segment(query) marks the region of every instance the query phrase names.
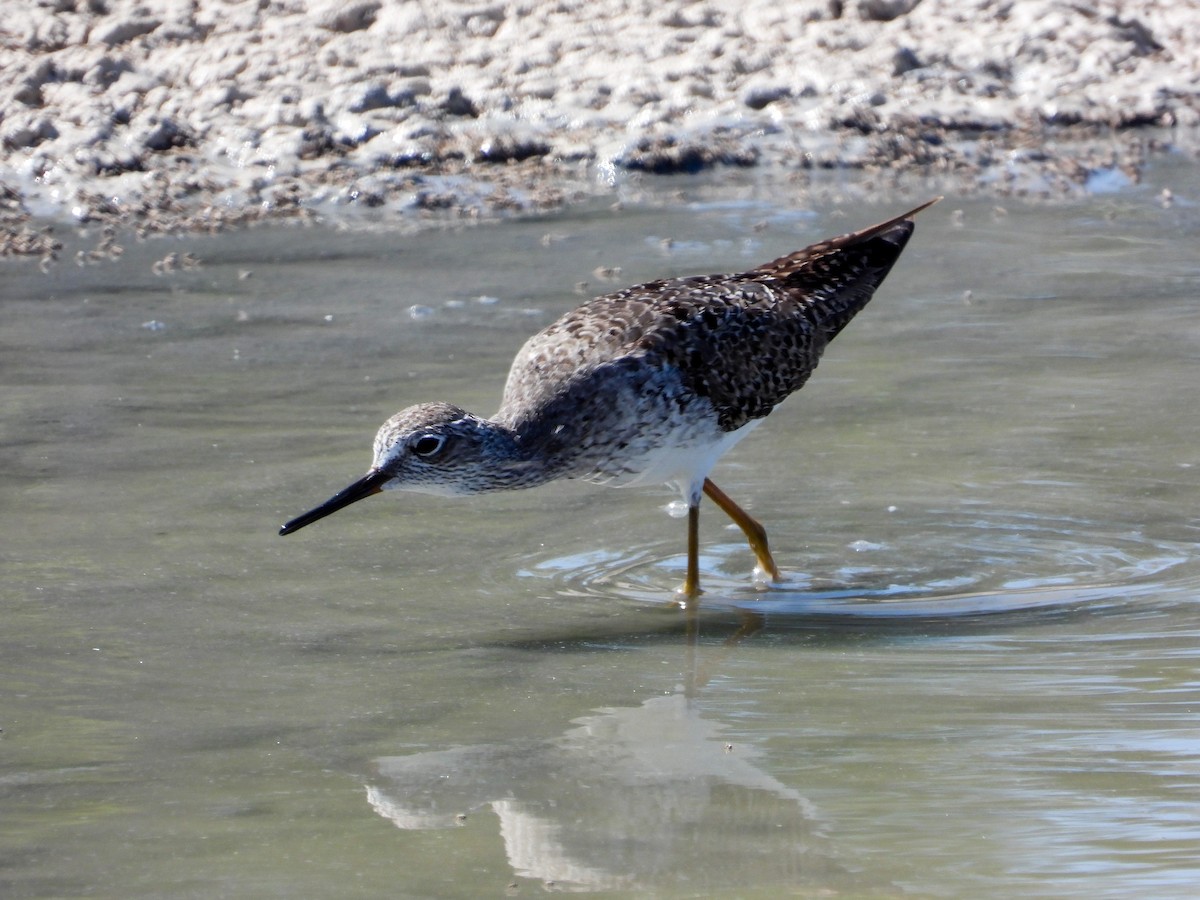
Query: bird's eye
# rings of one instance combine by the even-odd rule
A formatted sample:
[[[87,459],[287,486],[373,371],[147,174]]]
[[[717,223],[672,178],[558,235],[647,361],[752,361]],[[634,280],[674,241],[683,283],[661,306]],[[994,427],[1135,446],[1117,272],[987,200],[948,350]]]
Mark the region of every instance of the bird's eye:
[[[418,456],[427,458],[432,456],[439,452],[445,443],[445,437],[438,435],[424,435],[418,439],[412,446],[413,452]]]

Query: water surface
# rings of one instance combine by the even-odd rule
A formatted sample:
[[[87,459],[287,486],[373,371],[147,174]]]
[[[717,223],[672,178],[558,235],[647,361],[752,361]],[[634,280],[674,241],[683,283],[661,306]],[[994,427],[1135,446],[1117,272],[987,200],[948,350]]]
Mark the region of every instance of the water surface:
[[[671,494],[567,484],[464,501],[400,495],[371,499],[283,540],[276,529],[364,472],[375,427],[400,406],[435,398],[493,412],[510,358],[526,336],[589,294],[668,274],[742,269],[823,237],[888,217],[924,197],[889,197],[877,207],[794,209],[780,190],[676,182],[644,202],[536,221],[415,234],[294,228],[126,245],[120,261],[52,269],[4,263],[0,591],[0,892],[9,897],[310,896],[477,897],[555,889],[664,896],[1190,896],[1200,875],[1200,667],[1197,648],[1200,319],[1200,179],[1168,159],[1146,184],[1068,204],[948,200],[924,214],[908,250],[872,304],[830,349],[814,380],[720,464],[716,480],[767,524],[787,584],[765,591],[753,584],[751,554],[711,506],[702,518],[704,606],[686,616],[671,599],[683,573],[684,524],[665,513]],[[201,268],[155,275],[153,263],[172,251],[198,256]]]

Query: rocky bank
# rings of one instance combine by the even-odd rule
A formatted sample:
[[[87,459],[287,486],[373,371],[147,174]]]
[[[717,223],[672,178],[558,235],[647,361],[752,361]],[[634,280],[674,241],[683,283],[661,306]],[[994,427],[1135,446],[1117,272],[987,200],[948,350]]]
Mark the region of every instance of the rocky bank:
[[[868,191],[930,176],[951,181],[950,190],[1053,194],[1085,190],[1096,171],[1115,171],[1134,181],[1147,155],[1167,145],[1192,152],[1200,120],[1200,2],[1176,0],[546,0],[40,0],[6,4],[0,34],[0,195],[4,253],[54,254],[56,219],[153,232],[220,229],[268,219],[369,214],[376,218],[477,217],[556,207],[638,178],[727,167],[752,168],[798,196],[827,170],[861,169]]]

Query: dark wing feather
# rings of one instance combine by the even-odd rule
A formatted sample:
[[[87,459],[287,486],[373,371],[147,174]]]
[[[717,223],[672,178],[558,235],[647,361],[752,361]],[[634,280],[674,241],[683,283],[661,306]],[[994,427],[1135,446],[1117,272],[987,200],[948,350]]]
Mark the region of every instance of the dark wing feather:
[[[529,340],[513,361],[499,418],[513,424],[567,398],[588,395],[577,388],[596,371],[622,360],[646,372],[669,370],[679,373],[681,403],[689,396],[708,399],[715,411],[721,428],[729,432],[763,415],[806,382],[826,346],[868,301],[900,255],[914,227],[910,218],[930,203],[875,226],[813,245],[744,273],[672,279],[643,284],[591,300],[568,313]]]
[[[759,266],[747,275],[765,282],[779,284],[811,309],[811,315],[831,341],[866,304],[899,257],[913,231],[915,215],[939,201],[939,196],[903,214],[870,227],[825,241]]]

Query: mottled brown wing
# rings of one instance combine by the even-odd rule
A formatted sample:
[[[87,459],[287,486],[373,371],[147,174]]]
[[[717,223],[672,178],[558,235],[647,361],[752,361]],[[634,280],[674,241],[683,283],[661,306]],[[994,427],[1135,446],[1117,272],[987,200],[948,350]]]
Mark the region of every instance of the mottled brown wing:
[[[913,231],[915,215],[939,201],[937,197],[905,213],[870,227],[824,241],[757,267],[748,275],[766,283],[778,284],[812,310],[812,319],[819,322],[828,339],[832,340],[868,301],[900,255]]]
[[[911,217],[929,204],[864,230],[822,242],[771,262],[696,293],[681,334],[672,336],[673,348],[663,351],[683,366],[691,390],[713,402],[722,429],[731,430],[770,413],[774,406],[803,386],[815,368],[826,346],[870,299],[903,251],[914,227]],[[713,288],[720,288],[719,296],[712,296]]]
[[[900,254],[914,226],[909,218],[930,204],[864,230],[817,244],[744,273],[672,279],[640,285],[588,301],[531,338],[513,360],[500,417],[515,421],[562,397],[599,368],[620,361],[637,362],[641,370],[677,370],[685,395],[708,399],[715,411],[721,428],[730,431],[766,414],[806,382],[826,345],[870,298]]]

